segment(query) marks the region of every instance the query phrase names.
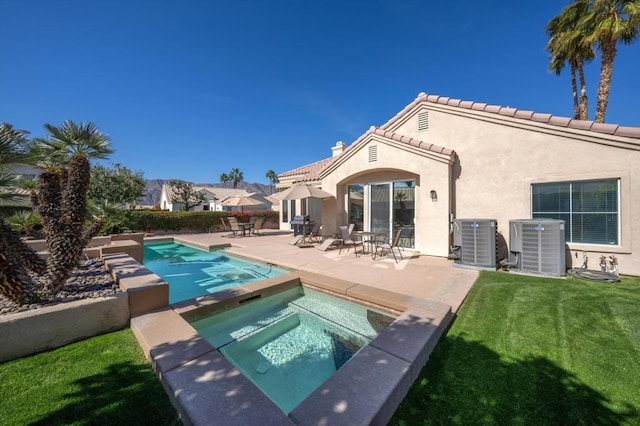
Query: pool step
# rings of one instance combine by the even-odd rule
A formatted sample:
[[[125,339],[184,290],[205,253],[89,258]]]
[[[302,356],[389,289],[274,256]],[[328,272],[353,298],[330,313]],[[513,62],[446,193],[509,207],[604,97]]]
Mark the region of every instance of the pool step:
[[[295,310],[300,310],[312,313],[354,333],[361,335],[369,339],[373,339],[388,325],[396,318],[363,305],[356,304],[347,300],[340,299],[309,289],[305,289],[305,296],[290,302],[290,306]]]

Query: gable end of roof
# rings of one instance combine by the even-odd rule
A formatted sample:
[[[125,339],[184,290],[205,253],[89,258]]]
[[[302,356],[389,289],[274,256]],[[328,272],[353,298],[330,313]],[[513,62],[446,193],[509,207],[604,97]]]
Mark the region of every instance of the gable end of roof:
[[[419,104],[425,102],[478,111],[500,115],[513,118],[547,124],[554,126],[586,131],[615,136],[634,138],[640,139],[640,127],[626,127],[610,123],[597,123],[587,120],[577,120],[566,117],[556,116],[546,113],[542,113],[514,108],[494,105],[490,105],[486,103],[455,99],[437,95],[431,95],[420,93],[417,98],[379,128],[384,129],[389,128]]]

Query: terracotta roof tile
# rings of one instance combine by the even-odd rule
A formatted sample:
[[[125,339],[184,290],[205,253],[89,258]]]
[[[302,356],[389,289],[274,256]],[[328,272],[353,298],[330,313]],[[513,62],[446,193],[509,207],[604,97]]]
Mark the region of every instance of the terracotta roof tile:
[[[619,127],[619,126],[615,124],[601,123],[593,123],[590,130],[601,133],[610,134],[614,135]]]
[[[453,106],[458,106],[460,105],[462,101],[459,99],[449,99],[449,101],[447,103],[448,105]]]
[[[443,104],[447,105],[450,98],[448,97],[439,97],[437,103]]]
[[[520,110],[516,110],[514,117],[516,118],[527,119],[531,119],[534,114],[534,112],[532,111]]]
[[[545,113],[535,113],[535,111],[531,117],[531,120],[544,123],[548,123],[552,116],[551,114]]]
[[[548,124],[564,127],[568,126],[571,120],[570,118],[565,117],[551,116],[549,119]]]
[[[590,130],[593,124],[593,121],[581,120],[571,120],[569,123],[568,127],[583,130]]]
[[[474,102],[471,107],[471,109],[476,110],[484,111],[487,106],[487,104],[485,103],[480,103]]]
[[[620,136],[636,138],[640,138],[640,127],[630,127],[620,126],[616,131],[616,135]]]
[[[507,116],[511,116],[512,117],[516,115],[517,109],[508,107],[501,107],[499,111],[499,114]]]

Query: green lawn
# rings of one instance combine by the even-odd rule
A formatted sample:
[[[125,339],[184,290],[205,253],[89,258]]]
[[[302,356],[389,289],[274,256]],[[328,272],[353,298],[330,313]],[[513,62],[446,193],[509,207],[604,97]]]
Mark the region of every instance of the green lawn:
[[[0,364],[0,425],[123,425],[127,424],[146,425],[177,425],[181,423],[164,390],[138,345],[131,331],[128,329],[95,337],[51,351]]]
[[[592,283],[571,278],[565,280],[537,278],[512,274],[483,272],[460,310],[454,323],[437,346],[430,360],[392,420],[397,425],[430,424],[514,424],[521,425],[570,424],[640,424],[640,277],[613,284]],[[180,422],[163,389],[144,357],[131,331],[127,329],[75,343],[56,350],[0,364],[0,425],[46,424],[51,425],[125,424],[176,425]]]
[[[609,284],[589,282],[570,278],[565,280],[540,278],[495,272],[482,272],[450,329],[437,346],[430,360],[393,418],[392,423],[399,425],[430,424],[515,424],[520,425],[571,424],[640,424],[640,278],[626,278],[620,283]]]

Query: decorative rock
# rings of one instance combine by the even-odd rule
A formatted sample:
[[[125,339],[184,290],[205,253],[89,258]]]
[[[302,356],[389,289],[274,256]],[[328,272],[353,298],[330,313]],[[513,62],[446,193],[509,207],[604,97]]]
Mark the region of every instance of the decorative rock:
[[[28,305],[21,306],[16,304],[0,295],[0,315],[7,315],[13,313],[42,308],[42,307],[81,299],[92,298],[99,298],[116,293],[121,291],[106,268],[101,259],[90,259],[83,262],[75,269],[63,288],[53,299]],[[42,282],[42,276],[31,275],[34,282]]]

